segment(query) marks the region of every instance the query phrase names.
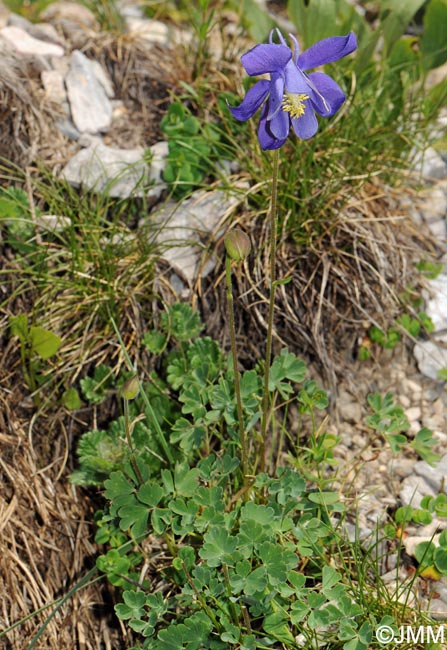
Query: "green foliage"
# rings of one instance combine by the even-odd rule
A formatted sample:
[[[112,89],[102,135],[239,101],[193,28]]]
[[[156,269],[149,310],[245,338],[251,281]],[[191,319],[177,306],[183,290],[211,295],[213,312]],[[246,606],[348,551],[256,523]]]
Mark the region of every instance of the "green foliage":
[[[439,536],[437,542],[433,541],[425,541],[418,544],[415,549],[414,553],[415,557],[419,564],[419,572],[423,574],[425,572],[429,573],[433,568],[440,576],[447,575],[447,530],[443,530]]]
[[[168,142],[169,148],[167,162],[163,174],[165,181],[171,186],[174,197],[181,198],[203,183],[206,176],[215,168],[215,164],[222,156],[222,147],[220,146],[221,134],[212,122],[201,122],[182,102],[178,101],[171,104],[165,116],[161,122],[161,128]]]
[[[26,192],[20,188],[11,185],[11,186],[0,188],[0,226],[5,223],[7,231],[7,236],[6,241],[17,253],[24,254],[36,251],[35,232],[35,228],[31,218],[29,202]]]
[[[416,435],[413,441],[409,442],[407,438],[402,432],[406,431],[410,428],[410,424],[402,408],[394,403],[394,399],[392,394],[388,393],[383,397],[377,393],[368,395],[368,403],[373,411],[373,415],[368,416],[366,420],[368,426],[381,433],[391,446],[393,453],[398,453],[402,448],[406,446],[414,449],[418,454],[422,458],[432,465],[440,460],[440,455],[432,451],[432,447],[437,443],[433,438],[433,432],[427,428],[422,428]]]
[[[427,260],[420,260],[416,265],[417,270],[422,274],[429,279],[434,279],[440,275],[443,270],[443,266],[442,262],[435,262]]]
[[[375,325],[370,328],[368,335],[369,341],[386,349],[394,349],[401,340],[403,335],[408,334],[412,339],[416,338],[423,332],[430,333],[435,329],[431,318],[423,311],[419,311],[415,317],[405,313],[400,315],[395,321],[395,325],[393,325],[385,331]],[[370,356],[370,349],[363,344],[360,348],[358,357],[362,360],[367,360]]]
[[[29,325],[29,320],[27,314],[21,314],[10,318],[9,322],[11,335],[18,337],[20,344],[20,353],[23,373],[29,389],[33,392],[41,385],[45,382],[46,378],[42,361],[46,361],[55,356],[59,350],[62,344],[62,340],[59,336],[48,330],[39,326]]]
[[[114,377],[111,369],[103,364],[101,364],[95,368],[93,377],[86,377],[81,379],[80,383],[83,395],[88,402],[92,404],[101,404],[106,398],[110,390],[114,385]]]
[[[421,40],[421,51],[423,66],[428,69],[437,67],[443,64],[447,59],[447,0],[431,0],[428,4],[424,18],[424,25],[423,34]]]
[[[112,422],[107,430],[84,433],[78,445],[79,467],[71,479],[78,484],[103,486],[107,507],[97,513],[97,542],[109,546],[96,563],[112,584],[122,588],[122,601],[115,606],[116,615],[140,636],[143,648],[255,648],[292,640],[300,633],[319,640],[332,639],[364,649],[370,627],[343,576],[328,563],[339,542],[331,517],[344,511],[339,494],[332,489],[308,488],[302,474],[292,467],[278,467],[273,477],[261,472],[254,478],[249,501],[237,496],[242,487],[232,365],[210,337],[198,338],[203,327],[196,313],[185,304],[170,306],[160,320],[160,328],[145,338],[145,345],[154,352],[163,351],[159,374],[154,373],[140,395],[127,404],[129,414]],[[285,349],[272,361],[269,389],[273,401],[297,399],[302,416],[314,417],[314,411],[326,407],[328,398],[315,381],[307,380],[305,363]],[[170,552],[162,573],[169,587],[164,594],[152,594],[149,579],[138,575],[146,560],[144,540],[151,534],[161,538]],[[255,437],[262,406],[262,369],[242,373],[241,390],[244,425]],[[145,406],[145,394],[172,450],[173,462],[166,466]],[[96,400],[100,388],[111,378],[108,369],[101,366],[90,382],[81,383],[85,395]],[[324,468],[330,447],[312,461]],[[301,568],[306,565],[310,567],[309,582]]]

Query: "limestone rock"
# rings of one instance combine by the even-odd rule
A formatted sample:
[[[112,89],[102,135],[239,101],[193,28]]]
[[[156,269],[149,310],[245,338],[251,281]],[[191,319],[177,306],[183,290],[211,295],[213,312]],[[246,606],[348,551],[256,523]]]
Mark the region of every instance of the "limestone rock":
[[[143,40],[149,43],[167,45],[170,41],[170,34],[168,26],[164,23],[160,21],[134,17],[126,17],[125,19],[127,30],[130,34]]]
[[[80,132],[95,133],[105,131],[110,127],[112,119],[112,106],[102,85],[95,73],[95,65],[81,52],[75,49],[70,56],[70,69],[65,79],[68,97],[73,121],[76,127]]]
[[[205,265],[201,267],[203,247],[201,240],[213,233],[221,232],[223,223],[228,215],[242,200],[240,192],[231,194],[222,190],[206,191],[198,190],[179,204],[173,201],[169,202],[153,216],[158,232],[155,240],[162,248],[161,257],[169,263],[177,274],[191,285],[200,272],[200,277],[205,277],[214,267],[215,263],[212,259],[208,259]],[[139,225],[148,225],[143,220]]]
[[[36,224],[39,230],[44,231],[48,231],[59,232],[64,230],[72,225],[72,221],[69,217],[61,215],[43,214],[36,217]]]
[[[447,367],[447,348],[437,344],[433,341],[419,341],[414,345],[413,353],[417,361],[420,372],[424,375],[434,380],[438,380],[438,371]]]
[[[45,90],[46,96],[49,101],[62,105],[67,100],[64,80],[64,76],[57,70],[44,70],[41,74],[42,83]]]
[[[47,57],[62,57],[64,54],[64,49],[59,45],[40,40],[35,38],[29,34],[22,28],[11,25],[3,27],[0,31],[0,35],[7,41],[14,50],[20,54],[27,55]]]
[[[419,508],[422,498],[427,495],[436,496],[435,492],[427,481],[422,477],[413,475],[409,475],[402,483],[399,495],[402,505],[411,505],[412,507]]]
[[[68,21],[72,22],[84,27],[94,30],[98,30],[98,23],[93,13],[85,6],[76,2],[72,2],[63,0],[63,1],[53,2],[41,12],[40,17],[42,20],[51,22]]]
[[[447,475],[447,455],[446,455],[433,467],[424,461],[420,461],[415,464],[414,469],[415,473],[426,481],[434,491],[437,494],[443,491],[447,494],[447,486],[445,482]]]
[[[416,173],[420,175],[425,180],[432,180],[446,178],[447,176],[447,166],[442,157],[434,148],[428,147],[425,151],[417,153],[413,162],[413,166]]]
[[[447,274],[442,273],[437,277],[428,281],[428,283],[430,294],[426,302],[425,310],[428,316],[432,319],[434,326],[434,333],[447,329]]]
[[[90,146],[79,151],[68,163],[60,175],[75,187],[84,186],[99,193],[106,193],[110,196],[125,198],[135,194],[135,189],[147,175],[147,166],[143,160],[144,149],[140,148],[129,150],[123,150],[109,147],[101,143],[95,143]],[[137,196],[142,194],[138,191]]]

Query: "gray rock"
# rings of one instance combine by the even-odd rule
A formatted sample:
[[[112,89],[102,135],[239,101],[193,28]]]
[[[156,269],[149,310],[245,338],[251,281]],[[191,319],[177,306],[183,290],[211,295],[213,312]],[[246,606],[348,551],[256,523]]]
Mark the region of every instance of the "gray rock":
[[[436,494],[429,483],[422,476],[409,475],[402,483],[399,495],[403,506],[411,505],[412,507],[419,508],[422,498],[427,495],[436,496]]]
[[[438,371],[447,367],[447,348],[437,344],[432,341],[420,341],[415,344],[413,351],[415,357],[420,371],[422,374],[434,380],[438,380]]]
[[[168,143],[165,141],[160,141],[150,147],[150,169],[149,180],[151,185],[146,198],[153,199],[158,199],[163,191],[166,189],[166,184],[163,180],[162,176],[165,166],[168,153]]]
[[[135,17],[127,16],[125,20],[128,33],[151,44],[155,44],[168,45],[170,41],[170,31],[168,26],[161,21]]]
[[[161,257],[169,263],[175,272],[191,286],[197,276],[205,277],[211,271],[215,264],[214,260],[208,258],[205,265],[202,265],[202,254],[205,248],[201,242],[204,236],[208,238],[210,234],[223,232],[223,224],[231,211],[244,199],[240,192],[230,193],[220,190],[216,190],[209,192],[200,190],[193,193],[193,195],[179,204],[170,200],[162,209],[150,217],[155,223],[158,230],[155,240],[161,247]],[[139,226],[148,226],[147,220],[143,220]],[[154,226],[150,224],[150,231],[153,232]]]
[[[417,153],[414,159],[413,164],[414,169],[423,179],[427,180],[442,179],[447,177],[447,166],[442,157],[434,148],[428,147],[425,151]]]
[[[65,79],[68,97],[73,121],[76,127],[80,132],[95,133],[105,131],[110,127],[112,119],[112,107],[103,86],[98,80],[93,63],[79,50],[74,50],[71,55],[70,62],[70,69]]]
[[[433,585],[432,592],[432,598],[430,599],[429,610],[430,616],[436,620],[447,620],[447,579],[443,577]]]
[[[10,26],[18,27],[26,31],[28,31],[31,26],[32,28],[32,23],[24,17],[15,13],[12,13],[8,16],[6,24]]]
[[[92,11],[80,3],[65,0],[61,1],[53,2],[44,9],[40,14],[40,18],[45,21],[53,22],[70,21],[85,28],[96,30],[98,29],[98,23]]]
[[[62,134],[70,140],[73,141],[77,141],[80,137],[80,132],[76,128],[70,119],[66,117],[56,120],[56,125]]]
[[[33,37],[20,27],[12,26],[4,26],[0,31],[0,35],[7,41],[13,50],[20,54],[41,57],[62,57],[64,54],[64,49],[59,45],[40,40]]]
[[[115,94],[115,90],[111,78],[98,61],[92,60],[90,62],[92,66],[93,72],[99,82],[102,86],[108,98],[113,98]]]
[[[435,493],[437,494],[443,491],[447,495],[447,454],[433,467],[424,461],[420,461],[415,464],[414,469],[416,475],[423,478]]]
[[[106,193],[110,196],[123,198],[142,195],[141,184],[148,180],[148,168],[143,159],[145,149],[141,148],[125,150],[109,147],[100,142],[95,142],[85,149],[80,150],[68,163],[62,171],[61,176],[75,187],[84,186],[88,189],[101,193]]]
[[[46,23],[38,23],[36,24],[31,24],[27,30],[30,35],[37,39],[51,43],[57,44],[64,48],[66,45],[64,39],[60,36],[53,25]]]
[[[47,99],[52,102],[62,105],[67,100],[63,74],[58,70],[44,70],[41,74],[41,78]]]
[[[426,303],[425,310],[428,316],[432,319],[434,326],[434,333],[438,332],[447,328],[447,274],[442,273],[437,277],[428,281],[428,295],[424,291],[424,296],[426,299]]]
[[[59,232],[64,230],[72,225],[72,220],[68,217],[60,215],[43,214],[36,216],[36,225],[40,231],[48,231]]]

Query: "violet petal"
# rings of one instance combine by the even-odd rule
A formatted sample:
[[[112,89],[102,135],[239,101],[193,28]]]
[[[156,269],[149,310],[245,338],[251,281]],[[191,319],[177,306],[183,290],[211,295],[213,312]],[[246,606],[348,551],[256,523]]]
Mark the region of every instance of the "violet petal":
[[[318,128],[318,124],[317,119],[313,110],[308,104],[304,114],[298,118],[291,120],[294,132],[299,138],[304,139],[308,139],[312,137],[316,133]]]
[[[271,132],[275,137],[279,139],[283,139],[287,138],[290,128],[290,117],[288,113],[283,111],[279,111],[269,122],[269,127]]]
[[[267,120],[271,120],[281,108],[283,98],[284,94],[284,76],[281,74],[272,74],[271,79],[270,85],[269,108],[269,112],[267,116]]]
[[[265,117],[260,121],[258,129],[258,138],[260,145],[263,150],[273,150],[279,148],[285,143],[286,139],[278,139],[273,136],[268,127],[268,123]]]
[[[312,68],[318,67],[325,64],[333,62],[349,54],[356,49],[357,45],[356,35],[351,31],[347,36],[337,36],[324,39],[314,44],[300,55],[298,59],[298,66],[305,71]]]
[[[339,109],[345,100],[346,96],[340,87],[330,76],[323,73],[312,73],[308,75],[312,82],[324,99],[324,102],[314,91],[311,95],[311,101],[316,111],[323,117],[329,117],[335,114]]]
[[[240,105],[236,107],[228,107],[234,117],[240,121],[244,121],[250,118],[254,115],[268,95],[270,84],[269,80],[261,80],[249,89]]]
[[[261,44],[257,45],[241,57],[242,63],[247,73],[251,76],[256,76],[262,74],[275,72],[284,68],[292,56],[291,49],[282,45],[272,44]]]

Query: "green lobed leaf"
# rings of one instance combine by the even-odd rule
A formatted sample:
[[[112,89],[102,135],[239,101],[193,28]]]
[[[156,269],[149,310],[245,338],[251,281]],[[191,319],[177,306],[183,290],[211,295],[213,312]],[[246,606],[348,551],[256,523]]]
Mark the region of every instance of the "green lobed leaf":
[[[204,536],[204,542],[202,547],[199,551],[200,557],[207,562],[210,567],[218,567],[224,562],[232,561],[237,545],[237,538],[230,535],[228,531],[224,528],[218,527],[212,527]]]
[[[61,401],[64,406],[69,410],[77,410],[82,407],[82,402],[78,392],[75,387],[70,387],[62,394]]]
[[[269,384],[269,391],[273,391],[277,390],[285,400],[294,392],[290,382],[299,383],[304,380],[306,373],[306,364],[294,354],[289,352],[287,348],[283,348],[278,356],[274,360],[270,369]]]
[[[428,69],[437,67],[443,64],[447,59],[447,0],[430,0],[424,15],[424,27],[421,42],[422,61],[425,68]]]
[[[41,357],[41,359],[46,360],[55,355],[62,345],[62,339],[52,332],[41,327],[31,326],[29,332],[29,340],[33,351]]]
[[[438,546],[434,552],[434,562],[435,566],[439,572],[443,575],[447,575],[447,548],[442,546]]]

